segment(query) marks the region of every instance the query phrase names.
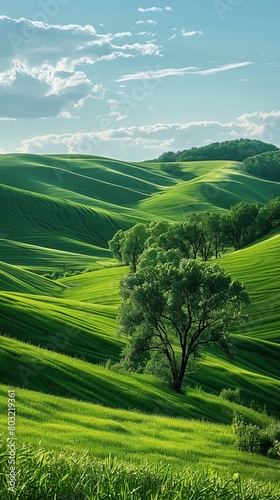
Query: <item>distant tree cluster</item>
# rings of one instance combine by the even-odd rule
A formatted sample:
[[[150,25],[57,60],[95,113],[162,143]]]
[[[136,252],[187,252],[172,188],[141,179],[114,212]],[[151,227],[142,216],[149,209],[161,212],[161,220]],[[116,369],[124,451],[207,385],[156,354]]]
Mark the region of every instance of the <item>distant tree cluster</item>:
[[[256,176],[270,180],[280,182],[280,150],[275,151],[271,151],[251,157],[245,159],[243,163],[244,165],[245,171]]]
[[[180,176],[180,175],[182,172],[182,170],[179,164],[177,163],[169,162],[171,163],[162,163],[160,166],[160,170],[176,177],[176,176]]]
[[[152,222],[148,225],[137,224],[127,231],[119,230],[109,242],[109,247],[115,256],[122,264],[130,266],[135,273],[139,259],[145,249],[153,245],[157,245],[166,251],[173,249],[179,249],[185,258],[206,261],[213,257],[218,258],[227,248],[237,250],[255,241],[280,224],[280,196],[266,204],[243,202],[236,203],[227,214],[203,212],[188,214],[185,221],[173,223],[161,220]]]
[[[246,158],[258,155],[267,152],[272,152],[278,150],[276,146],[262,142],[263,141],[242,138],[242,139],[221,142],[217,142],[204,146],[198,147],[194,147],[188,150],[173,152],[171,151],[161,154],[156,161],[164,163],[175,162],[201,161],[218,160],[244,161]]]

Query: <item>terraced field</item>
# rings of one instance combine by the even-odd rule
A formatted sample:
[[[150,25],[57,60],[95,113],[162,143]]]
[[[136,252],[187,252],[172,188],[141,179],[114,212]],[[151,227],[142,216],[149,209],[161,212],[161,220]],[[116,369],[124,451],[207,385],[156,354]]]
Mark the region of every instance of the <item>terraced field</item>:
[[[2,157],[0,162],[1,190],[1,249],[0,278],[0,357],[1,373],[0,404],[1,416],[5,415],[7,388],[16,387],[18,412],[17,429],[18,442],[42,443],[52,447],[86,450],[103,459],[110,453],[121,459],[141,462],[144,457],[152,462],[170,463],[176,468],[186,464],[194,468],[200,465],[227,473],[241,472],[244,477],[272,483],[276,489],[279,481],[279,467],[277,462],[263,457],[249,456],[236,450],[230,424],[235,411],[262,427],[280,414],[280,389],[279,370],[280,348],[279,299],[280,294],[279,261],[280,234],[276,233],[255,245],[222,257],[217,263],[246,284],[252,304],[247,311],[250,321],[239,331],[234,331],[236,350],[235,362],[231,363],[216,351],[209,352],[201,362],[199,370],[191,374],[184,394],[178,395],[152,376],[123,372],[117,365],[126,339],[117,335],[116,316],[120,299],[118,293],[119,281],[126,271],[126,267],[116,267],[107,248],[107,241],[117,229],[129,227],[133,222],[156,218],[179,219],[189,210],[225,210],[241,199],[264,202],[279,195],[279,184],[255,179],[242,173],[239,165],[227,162],[200,162],[182,165],[182,179],[175,179],[160,171],[158,165],[120,163],[109,159],[86,157],[31,157],[11,155]],[[87,269],[91,271],[54,281],[33,272],[45,273]],[[223,388],[240,388],[242,404],[230,403],[218,395]],[[6,420],[0,419],[0,432],[6,433]],[[256,411],[265,408],[267,413]]]

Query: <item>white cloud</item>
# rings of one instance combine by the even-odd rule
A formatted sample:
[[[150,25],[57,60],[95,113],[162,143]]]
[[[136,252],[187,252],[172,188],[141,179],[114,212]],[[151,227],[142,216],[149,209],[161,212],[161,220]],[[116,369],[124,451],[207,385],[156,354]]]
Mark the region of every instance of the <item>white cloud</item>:
[[[97,130],[90,132],[80,132],[64,134],[50,134],[26,139],[20,144],[19,151],[24,152],[36,152],[42,149],[50,151],[56,148],[64,150],[69,153],[82,153],[108,155],[112,147],[112,155],[119,158],[123,156],[124,146],[129,154],[135,154],[135,147],[147,152],[142,157],[155,156],[154,150],[182,150],[190,145],[198,146],[208,142],[210,136],[214,142],[240,137],[256,138],[280,145],[279,141],[280,119],[280,110],[272,112],[257,112],[249,114],[244,114],[238,117],[234,121],[224,122],[213,120],[205,120],[180,123],[156,123],[148,125],[111,128],[104,130]]]
[[[114,34],[114,38],[120,38],[124,37],[129,36],[129,37],[133,35],[132,34],[131,32],[121,32]]]
[[[75,116],[75,117],[69,112],[65,112],[67,111],[63,112],[60,112],[57,117],[57,118],[70,119],[74,118],[79,118]]]
[[[162,12],[163,9],[158,7],[142,8],[140,6],[137,10],[137,11],[142,13],[149,12]]]
[[[117,49],[121,49],[125,51],[132,51],[137,53],[143,56],[146,55],[150,55],[159,56],[161,55],[160,48],[159,46],[151,42],[149,42],[142,44],[135,42],[137,43],[124,45],[121,47],[116,47]]]
[[[155,36],[155,33],[150,32],[146,31],[144,31],[136,33],[138,36]]]
[[[124,120],[124,119],[128,118],[128,115],[124,115],[117,111],[113,111],[109,113],[109,117],[112,117],[116,122]]]
[[[150,7],[146,8],[140,7],[136,10],[141,13],[152,12],[163,12],[163,10],[171,12],[173,10],[170,6],[166,6],[164,9],[159,7]]]
[[[153,25],[157,25],[157,21],[153,20],[149,20],[151,19],[145,21],[141,20],[136,22],[136,25],[144,24]]]
[[[0,16],[0,44],[1,48],[0,65],[0,118],[37,118],[61,116],[65,113],[71,113],[72,110],[81,108],[87,99],[104,98],[105,88],[89,71],[89,67],[101,61],[110,61],[120,58],[132,58],[142,56],[160,56],[160,47],[154,43],[142,43],[114,45],[113,40],[133,35],[129,32],[98,34],[95,28],[90,25],[83,26],[78,24],[62,25],[53,25],[37,21],[32,21],[24,18],[14,19],[4,16]]]
[[[187,67],[185,68],[168,68],[160,70],[150,70],[123,75],[116,80],[118,82],[133,80],[140,80],[159,79],[170,76],[182,76],[193,73],[197,68],[193,67]]]
[[[248,61],[246,62],[235,63],[229,64],[215,68],[211,68],[206,70],[202,70],[198,72],[198,74],[203,75],[208,75],[220,72],[228,71],[234,69],[250,65],[254,64],[253,63]]]
[[[208,70],[202,70],[196,67],[172,68],[167,68],[160,70],[154,70],[140,71],[135,73],[123,75],[116,80],[118,82],[133,80],[147,80],[152,79],[163,78],[173,76],[183,76],[189,74],[196,74],[204,76],[225,71],[227,71],[252,64],[251,62],[241,62],[243,63],[228,64],[221,67],[206,69]]]
[[[192,37],[198,35],[203,35],[203,32],[199,30],[200,31],[190,31],[192,30],[187,31],[184,29],[182,29],[181,34],[183,36],[188,37]]]

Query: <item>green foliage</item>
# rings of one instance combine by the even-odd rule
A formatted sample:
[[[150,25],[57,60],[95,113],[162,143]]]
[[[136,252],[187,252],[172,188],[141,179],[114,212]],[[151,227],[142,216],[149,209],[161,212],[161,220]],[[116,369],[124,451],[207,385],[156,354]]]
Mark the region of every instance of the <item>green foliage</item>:
[[[260,452],[260,427],[257,426],[250,423],[245,422],[242,417],[236,416],[233,420],[232,427],[236,437],[236,445],[238,449],[245,452],[258,453]]]
[[[264,205],[246,202],[240,202],[232,206],[230,212],[226,215],[217,213],[201,212],[195,212],[187,215],[184,222],[171,222],[159,220],[154,221],[147,225],[137,224],[127,231],[119,230],[109,242],[109,247],[113,253],[113,256],[123,264],[130,265],[131,270],[135,273],[140,256],[143,251],[153,245],[158,246],[164,250],[179,249],[184,258],[200,259],[207,262],[213,255],[217,258],[226,250],[232,247],[237,250],[254,241],[265,234],[273,228],[280,224],[280,197]]]
[[[178,176],[182,173],[182,170],[179,164],[177,163],[168,163],[162,163],[160,166],[160,170],[167,173],[171,175]],[[167,160],[162,160],[166,162]]]
[[[232,324],[236,325],[242,322],[241,305],[249,302],[248,296],[242,284],[234,280],[216,265],[210,266],[183,258],[181,253],[178,249],[165,251],[159,248],[151,247],[143,252],[139,264],[139,268],[135,274],[128,274],[121,282],[120,293],[123,300],[120,309],[118,319],[121,326],[120,332],[131,337],[130,343],[124,353],[125,360],[132,366],[139,361],[139,355],[144,364],[143,353],[154,352],[163,357],[168,364],[172,379],[172,386],[177,392],[181,389],[189,361],[198,357],[202,348],[210,344],[219,345],[229,356],[231,352],[228,329]]]
[[[197,161],[220,160],[225,160],[242,161],[247,158],[256,155],[269,151],[274,151],[278,149],[276,146],[262,142],[261,140],[243,139],[212,143],[208,145],[199,147],[194,147],[188,150],[178,151],[177,153],[170,151],[160,155],[157,161],[162,162],[173,162],[180,161],[178,162]]]
[[[113,252],[113,256],[121,262],[126,265],[130,265],[131,270],[135,273],[139,257],[142,253],[144,249],[145,242],[147,238],[146,228],[144,224],[137,224],[130,229],[126,231],[119,230],[109,242],[109,249]]]
[[[239,140],[226,141],[219,143],[214,143],[204,146],[184,151],[179,155],[179,161],[210,160],[224,160],[243,161],[245,158],[268,151],[272,151],[277,150],[277,147],[271,144],[268,144],[261,141],[249,139],[237,139]]]
[[[109,452],[126,459],[173,462],[177,466],[185,463],[216,464],[221,471],[227,468],[230,474],[241,471],[244,476],[278,483],[276,468],[261,456],[251,456],[248,463],[234,447],[229,428],[221,423],[230,423],[235,405],[212,394],[220,391],[222,386],[241,387],[243,398],[249,402],[253,398],[266,405],[270,413],[279,414],[279,402],[275,396],[279,383],[279,296],[278,264],[279,238],[275,233],[274,238],[233,255],[223,257],[222,265],[237,279],[247,284],[253,303],[248,326],[244,326],[237,342],[237,363],[233,365],[211,353],[202,362],[190,383],[202,385],[202,391],[190,388],[187,395],[177,395],[149,375],[114,373],[103,367],[110,356],[113,364],[118,358],[124,342],[115,336],[115,317],[119,300],[117,289],[119,279],[126,269],[105,270],[60,280],[62,285],[27,272],[21,267],[1,265],[1,286],[0,301],[1,327],[16,339],[1,337],[0,356],[2,381],[22,388],[24,384],[17,367],[24,367],[28,390],[17,388],[20,422],[17,432],[21,441],[38,442],[38,435],[51,446],[60,446],[70,454],[69,448],[88,448],[94,456],[104,457]],[[209,162],[181,165],[184,179],[189,178],[192,182],[181,182],[160,172],[159,165],[144,165],[124,163],[95,157],[38,157],[11,155],[0,158],[2,216],[1,258],[36,271],[61,274],[65,263],[67,274],[89,266],[93,269],[100,269],[100,257],[110,256],[106,243],[120,227],[123,231],[136,222],[154,220],[159,216],[169,220],[184,219],[188,211],[228,209],[241,200],[264,203],[280,192],[277,184],[242,174],[240,166],[224,162]],[[260,207],[256,234],[265,233],[279,224],[279,202]],[[245,418],[263,428],[268,424],[269,417],[246,408],[244,412]],[[1,386],[1,416],[6,414],[6,389]],[[160,418],[156,414],[183,416],[185,420]],[[276,456],[279,445],[276,439],[268,454]],[[210,420],[221,424],[215,426],[186,418]],[[244,492],[254,492],[254,487],[243,483]],[[165,370],[161,360],[151,370]],[[260,498],[267,498],[261,488],[258,492]],[[4,417],[0,423],[2,429],[6,431]],[[270,438],[264,428],[264,442]],[[39,478],[35,463],[34,479]],[[41,348],[48,346],[58,353]],[[48,455],[48,461],[53,468],[52,458]],[[128,413],[115,408],[128,408]],[[86,363],[72,356],[91,361]]]
[[[220,397],[230,402],[233,402],[239,404],[241,403],[240,389],[236,388],[237,389],[225,389],[224,387],[220,393]]]
[[[277,500],[277,490],[253,481],[243,481],[237,472],[231,477],[223,477],[217,472],[213,470],[199,470],[185,469],[177,471],[168,466],[160,464],[154,466],[144,462],[139,466],[116,460],[110,456],[103,461],[97,460],[86,452],[81,453],[49,450],[41,446],[37,447],[25,444],[17,451],[17,479],[15,492],[8,492],[5,474],[0,474],[0,496],[6,500],[28,500],[32,498],[38,498],[46,500],[52,500],[56,498],[62,500],[103,500],[107,499],[118,500],[183,500],[187,499],[202,500],[234,499],[239,500]],[[7,452],[3,444],[0,448],[0,461],[2,470],[7,473]]]
[[[225,238],[236,251],[254,240],[257,238],[257,218],[260,206],[254,203],[240,202],[232,207],[229,215],[224,217],[223,228]]]
[[[256,425],[246,422],[242,416],[235,416],[233,420],[232,427],[236,437],[236,445],[238,449],[242,451],[260,454],[269,456],[271,458],[280,458],[280,445],[279,441],[280,437],[280,423],[276,421],[271,424],[267,427],[263,429]]]
[[[279,150],[275,151],[270,151],[250,157],[245,159],[243,163],[245,171],[256,176],[278,182],[280,181],[280,151]]]
[[[171,151],[167,152],[162,153],[160,156],[159,156],[157,161],[160,162],[177,162],[178,160],[179,152],[177,153],[175,153]]]

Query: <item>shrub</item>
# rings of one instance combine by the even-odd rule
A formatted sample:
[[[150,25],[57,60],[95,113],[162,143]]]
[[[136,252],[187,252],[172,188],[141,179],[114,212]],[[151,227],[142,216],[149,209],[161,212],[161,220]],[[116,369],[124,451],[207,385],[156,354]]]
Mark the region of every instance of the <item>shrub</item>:
[[[160,166],[160,170],[174,176],[179,176],[182,172],[180,165],[179,165],[175,163],[169,163],[165,164],[161,164]]]
[[[277,459],[280,458],[280,422],[274,422],[264,429],[260,429],[260,427],[245,422],[242,416],[235,416],[233,420],[232,427],[236,437],[236,445],[239,450],[254,453],[259,453],[268,457]]]
[[[260,453],[260,427],[256,426],[257,425],[250,424],[244,421],[242,417],[236,416],[233,420],[232,427],[234,432],[236,436],[236,445],[239,450],[247,452],[256,453]]]
[[[271,447],[268,451],[268,456],[269,458],[280,459],[280,443],[279,441],[275,441],[273,447]]]
[[[230,402],[234,402],[235,403],[240,404],[241,400],[240,393],[240,389],[237,388],[233,390],[234,389],[225,389],[225,388],[221,390],[220,395],[221,398]]]

